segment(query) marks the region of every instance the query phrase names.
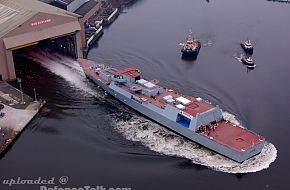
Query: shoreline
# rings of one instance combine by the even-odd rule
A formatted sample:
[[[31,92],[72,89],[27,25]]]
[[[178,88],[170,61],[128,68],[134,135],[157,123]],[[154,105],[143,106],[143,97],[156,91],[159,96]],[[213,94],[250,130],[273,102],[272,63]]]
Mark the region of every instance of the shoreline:
[[[0,110],[1,114],[0,123],[0,156],[2,157],[7,151],[11,145],[15,142],[17,138],[25,128],[41,110],[47,102],[40,100],[36,101],[27,95],[5,82],[0,82],[0,102],[2,109]]]

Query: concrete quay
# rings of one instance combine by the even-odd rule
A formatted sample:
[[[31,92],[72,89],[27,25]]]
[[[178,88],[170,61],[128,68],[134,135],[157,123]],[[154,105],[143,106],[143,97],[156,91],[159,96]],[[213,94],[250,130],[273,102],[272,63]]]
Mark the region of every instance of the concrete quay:
[[[5,82],[0,82],[0,155],[4,154],[7,151],[5,151],[21,132],[36,115],[41,109],[45,105],[45,101],[40,100],[36,101],[27,95],[23,93],[17,89]]]

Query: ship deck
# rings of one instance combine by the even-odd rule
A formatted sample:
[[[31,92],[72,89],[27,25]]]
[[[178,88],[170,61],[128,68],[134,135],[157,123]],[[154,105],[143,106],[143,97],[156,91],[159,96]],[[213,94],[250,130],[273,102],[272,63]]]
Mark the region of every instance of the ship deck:
[[[245,151],[250,148],[255,146],[265,140],[264,139],[264,138],[252,132],[240,127],[233,124],[227,121],[221,121],[216,124],[216,126],[208,127],[204,130],[203,131],[199,131],[199,135],[200,134],[216,142],[224,145],[239,152],[241,152]]]
[[[104,84],[108,84],[110,82],[108,81],[107,81],[103,79],[98,75],[97,75],[95,71],[91,70],[90,67],[96,64],[97,64],[97,62],[89,60],[82,59],[78,59],[78,62],[81,66],[85,73],[86,73],[97,80],[98,80]],[[104,65],[103,63],[102,65]]]

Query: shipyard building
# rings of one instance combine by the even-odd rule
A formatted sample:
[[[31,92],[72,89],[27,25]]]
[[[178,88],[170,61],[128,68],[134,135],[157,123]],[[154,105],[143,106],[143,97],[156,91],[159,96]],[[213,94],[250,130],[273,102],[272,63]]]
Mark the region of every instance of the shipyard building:
[[[37,0],[27,0],[23,1],[15,0],[0,0],[0,80],[12,80],[16,79],[15,66],[14,67],[13,55],[14,51],[31,46],[40,46],[43,44],[50,46],[55,46],[54,48],[64,52],[69,55],[75,58],[83,58],[83,53],[82,51],[85,46],[86,42],[85,43],[83,20],[80,15],[58,8]]]

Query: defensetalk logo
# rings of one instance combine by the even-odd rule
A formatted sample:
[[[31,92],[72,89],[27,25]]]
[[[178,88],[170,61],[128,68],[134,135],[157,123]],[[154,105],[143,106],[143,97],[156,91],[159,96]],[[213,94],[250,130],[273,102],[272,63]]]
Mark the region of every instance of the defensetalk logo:
[[[94,186],[85,185],[83,186],[72,186],[68,185],[69,180],[69,176],[62,176],[59,178],[53,177],[46,179],[39,177],[35,179],[23,179],[20,177],[8,179],[4,179],[2,183],[5,185],[10,186],[8,187],[12,188],[12,186],[38,186],[40,190],[133,190],[129,187],[114,187]]]

